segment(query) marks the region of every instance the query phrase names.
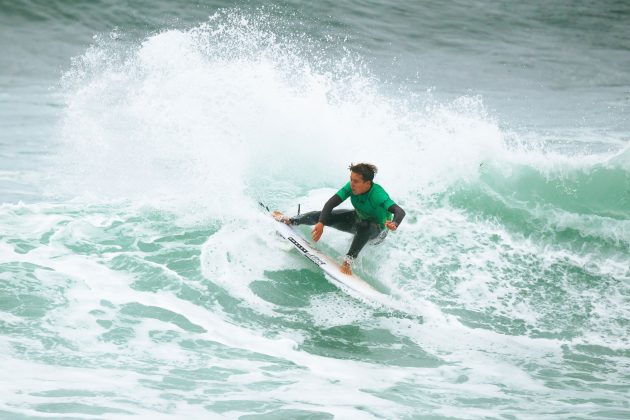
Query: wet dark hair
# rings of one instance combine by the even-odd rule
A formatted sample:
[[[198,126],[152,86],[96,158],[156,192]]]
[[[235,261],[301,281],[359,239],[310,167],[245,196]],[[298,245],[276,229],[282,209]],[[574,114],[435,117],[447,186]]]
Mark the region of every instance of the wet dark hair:
[[[351,163],[348,169],[352,172],[356,173],[362,176],[364,181],[373,181],[375,174],[379,171],[375,165],[367,163],[359,163],[357,164]]]

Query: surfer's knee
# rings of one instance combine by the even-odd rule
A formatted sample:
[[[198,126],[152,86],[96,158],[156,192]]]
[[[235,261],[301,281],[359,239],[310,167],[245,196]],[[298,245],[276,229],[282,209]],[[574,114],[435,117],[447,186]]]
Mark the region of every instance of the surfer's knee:
[[[379,229],[374,235],[370,237],[370,239],[369,244],[373,246],[381,244],[386,238],[388,233],[387,229]]]

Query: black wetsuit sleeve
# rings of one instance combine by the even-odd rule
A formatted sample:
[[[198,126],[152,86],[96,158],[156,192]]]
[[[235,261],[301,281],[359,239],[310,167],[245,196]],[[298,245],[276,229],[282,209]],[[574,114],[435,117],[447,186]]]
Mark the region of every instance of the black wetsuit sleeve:
[[[335,193],[325,204],[320,214],[319,221],[325,225],[326,225],[332,211],[335,207],[342,203],[342,199]]]
[[[406,215],[406,214],[404,210],[396,204],[392,204],[387,210],[394,215],[393,220],[393,221],[398,227]]]

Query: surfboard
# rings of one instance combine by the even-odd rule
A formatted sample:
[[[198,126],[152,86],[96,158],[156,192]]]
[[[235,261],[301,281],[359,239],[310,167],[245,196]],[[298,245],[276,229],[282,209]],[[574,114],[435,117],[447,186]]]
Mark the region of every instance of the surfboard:
[[[347,288],[364,296],[369,298],[376,299],[384,295],[353,272],[352,275],[342,273],[340,264],[324,253],[313,247],[295,227],[286,224],[277,220],[272,216],[277,233],[297,249],[299,253],[312,262],[324,272],[329,280],[338,287]],[[263,205],[268,211],[270,210]]]

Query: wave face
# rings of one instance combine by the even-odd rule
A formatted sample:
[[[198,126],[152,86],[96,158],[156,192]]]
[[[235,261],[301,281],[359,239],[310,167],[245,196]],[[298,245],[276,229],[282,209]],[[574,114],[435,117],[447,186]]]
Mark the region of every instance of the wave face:
[[[32,124],[7,125],[2,138],[0,182],[0,366],[10,380],[0,381],[0,417],[127,417],[398,418],[557,417],[624,418],[628,408],[630,261],[630,154],[617,94],[601,87],[626,76],[601,76],[598,101],[611,99],[608,117],[599,108],[577,128],[562,106],[547,116],[545,110],[568,99],[585,98],[577,80],[555,78],[556,66],[548,54],[562,44],[568,71],[583,82],[591,76],[591,64],[569,56],[576,46],[574,21],[542,5],[517,6],[518,13],[492,3],[463,15],[458,5],[401,6],[383,1],[368,5],[288,2],[272,7],[250,2],[237,9],[218,2],[193,8],[181,1],[130,5],[106,1],[82,5],[59,2],[1,4],[3,20],[40,28],[21,35],[34,42],[57,32],[65,40],[60,51],[73,52],[82,33],[91,35],[59,75],[7,71],[28,88],[6,82],[11,112]],[[340,290],[276,236],[271,220],[258,209],[258,200],[286,212],[317,209],[348,180],[347,165],[359,161],[375,162],[380,169],[376,179],[408,213],[404,223],[382,245],[364,249],[355,270],[389,297],[378,304]],[[572,7],[589,43],[601,43],[623,55],[619,18],[627,15],[625,4]],[[327,228],[320,247],[339,260],[351,243],[348,235]],[[56,54],[33,54],[16,42],[17,62],[59,64]],[[464,62],[472,47],[486,58]],[[615,74],[618,57],[607,62],[606,73]],[[531,51],[541,51],[541,62],[526,59]],[[49,80],[55,85],[47,94],[37,90]],[[597,23],[607,23],[613,34],[603,35]],[[482,24],[487,13],[496,17],[492,25]],[[535,64],[528,73],[517,60]],[[524,33],[539,34],[519,42]]]

